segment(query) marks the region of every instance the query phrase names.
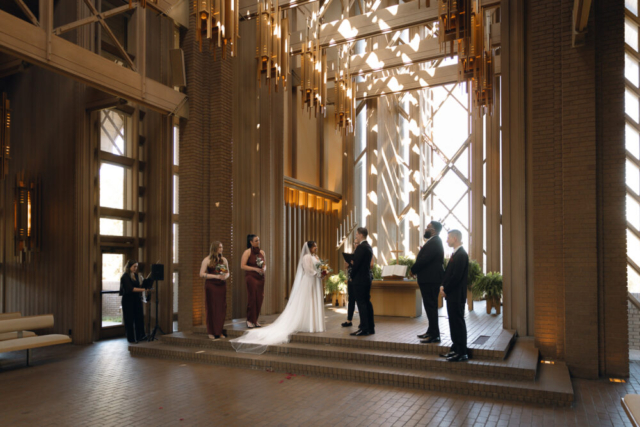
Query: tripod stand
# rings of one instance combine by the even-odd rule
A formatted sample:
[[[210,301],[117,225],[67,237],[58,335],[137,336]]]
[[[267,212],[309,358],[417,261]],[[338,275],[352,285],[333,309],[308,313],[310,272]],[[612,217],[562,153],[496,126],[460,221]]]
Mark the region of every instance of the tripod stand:
[[[158,288],[157,284],[158,282],[159,281],[155,280],[155,326],[153,330],[149,335],[148,337],[148,341],[154,341],[156,338],[156,333],[159,331],[162,335],[166,334],[164,332],[159,325],[159,320],[158,313],[159,301]]]

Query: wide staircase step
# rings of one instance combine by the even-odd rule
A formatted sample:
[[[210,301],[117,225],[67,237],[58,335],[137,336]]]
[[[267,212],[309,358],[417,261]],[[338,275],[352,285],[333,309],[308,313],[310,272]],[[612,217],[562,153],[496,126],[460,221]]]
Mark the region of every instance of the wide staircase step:
[[[172,345],[165,341],[134,345],[129,348],[132,355],[163,358],[188,362],[209,363],[227,366],[280,372],[394,386],[480,396],[498,399],[512,400],[562,406],[571,405],[573,398],[573,391],[567,368],[563,364],[541,365],[535,381],[500,378],[491,378],[452,371],[438,371],[383,365],[349,363],[338,359],[315,357],[306,357],[268,353],[257,355],[238,353],[226,350],[184,345]]]
[[[476,356],[464,363],[447,362],[429,349],[432,345],[402,345],[395,349],[389,348],[386,342],[343,339],[314,340],[310,342],[300,334],[293,335],[290,343],[271,347],[262,355],[236,353],[227,340],[212,341],[200,330],[196,329],[195,333],[176,333],[162,337],[160,341],[129,346],[132,356],[165,358],[179,361],[205,363],[362,382],[445,392],[450,392],[494,398],[564,406],[571,405],[573,401],[573,390],[568,370],[562,362],[552,365],[540,364],[538,351],[531,339],[518,339],[512,347],[505,360],[497,358],[489,352],[488,357]],[[239,336],[243,331],[227,330],[229,338]]]
[[[508,360],[502,360],[474,358],[465,363],[451,363],[437,354],[429,352],[420,353],[392,350],[383,350],[324,344],[314,344],[300,343],[293,341],[290,343],[268,347],[266,354],[294,357],[320,358],[351,363],[381,366],[391,366],[411,369],[452,372],[497,378],[528,380],[535,380],[539,364],[538,349],[525,343],[516,343]],[[176,333],[161,337],[162,342],[176,346],[183,346],[228,351],[235,351],[228,340],[212,341],[204,334],[191,334]]]
[[[400,342],[378,335],[374,335],[366,337],[352,337],[348,334],[352,330],[342,330],[329,336],[325,334],[298,333],[291,336],[291,343],[326,345],[367,349],[401,351],[413,353],[423,353],[440,354],[449,352],[450,348],[448,345],[420,344],[418,339],[411,335],[412,342]],[[468,343],[470,354],[474,359],[490,359],[501,360],[505,359],[511,348],[516,341],[516,331],[502,330],[497,339],[493,340],[490,345]],[[243,322],[239,324],[228,324],[226,331],[229,339],[239,337],[247,330]],[[194,326],[193,334],[207,335],[206,326]]]

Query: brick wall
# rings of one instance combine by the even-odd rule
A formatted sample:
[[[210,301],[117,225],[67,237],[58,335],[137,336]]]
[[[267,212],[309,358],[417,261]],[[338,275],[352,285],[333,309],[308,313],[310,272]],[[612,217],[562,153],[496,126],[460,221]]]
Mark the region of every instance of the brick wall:
[[[534,275],[535,281],[535,339],[544,357],[565,359],[573,375],[592,378],[604,375],[628,376],[626,288],[626,264],[624,157],[623,2],[598,1],[594,3],[585,43],[577,48],[572,46],[572,0],[556,2],[544,0],[529,3],[527,26],[529,33],[528,59],[530,63],[530,119],[533,162]]]
[[[640,310],[634,305],[630,302],[628,302],[628,327],[629,349],[640,350]],[[637,299],[640,298],[640,294],[633,294]]]
[[[187,94],[189,101],[189,119],[181,121],[180,162],[180,229],[178,246],[180,271],[179,330],[188,330],[194,325],[202,324],[204,316],[204,293],[203,280],[198,276],[201,262],[208,253],[211,241],[220,240],[224,247],[224,254],[230,264],[237,262],[232,245],[232,196],[233,192],[232,169],[232,118],[233,58],[228,55],[223,61],[221,48],[216,48],[216,60],[210,50],[208,40],[203,41],[202,53],[195,39],[195,14],[191,14],[188,32],[183,40],[187,78]],[[231,299],[234,280],[233,275],[227,282],[228,287],[227,296],[228,317],[231,317]]]

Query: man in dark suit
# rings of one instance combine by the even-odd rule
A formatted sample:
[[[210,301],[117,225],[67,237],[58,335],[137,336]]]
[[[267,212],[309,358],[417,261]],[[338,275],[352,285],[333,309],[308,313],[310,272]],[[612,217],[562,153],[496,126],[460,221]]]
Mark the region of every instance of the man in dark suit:
[[[438,319],[438,296],[444,275],[443,261],[444,259],[444,251],[442,242],[439,234],[442,229],[441,223],[436,221],[432,221],[427,226],[423,237],[426,241],[424,245],[420,250],[414,264],[411,269],[412,275],[417,275],[418,284],[420,289],[428,321],[428,329],[425,334],[417,336],[422,339],[420,343],[437,343],[441,341]]]
[[[446,298],[446,302],[449,320],[451,337],[453,344],[448,354],[442,354],[441,356],[452,362],[468,361],[467,336],[467,331],[464,316],[467,293],[468,279],[469,257],[462,245],[462,235],[460,231],[456,230],[451,230],[448,235],[447,242],[448,246],[454,249],[448,263],[440,291],[442,295]]]
[[[365,336],[375,333],[374,317],[373,308],[370,299],[372,280],[370,272],[370,267],[373,255],[373,251],[367,240],[368,232],[366,228],[361,227],[356,230],[357,247],[353,255],[351,276],[352,280],[352,285],[355,295],[360,317],[360,329],[350,335],[357,336]]]

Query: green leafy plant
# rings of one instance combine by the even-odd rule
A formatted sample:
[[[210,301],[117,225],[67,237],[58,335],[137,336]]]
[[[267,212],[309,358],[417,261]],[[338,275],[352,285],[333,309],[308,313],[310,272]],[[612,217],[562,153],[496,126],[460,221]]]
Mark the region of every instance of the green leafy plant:
[[[341,269],[338,274],[335,274],[328,277],[325,283],[325,295],[331,294],[337,292],[345,292],[347,288],[347,277],[346,273]]]
[[[382,266],[376,263],[374,266],[372,270],[373,274],[373,279],[376,280],[382,280]]]
[[[472,295],[474,300],[481,299],[483,294],[476,290],[476,282],[484,276],[480,265],[477,261],[469,259],[468,278],[468,288],[472,291]]]
[[[400,265],[407,266],[407,270],[406,275],[407,278],[411,278],[410,273],[411,275],[411,269],[415,263],[415,258],[414,258],[407,256],[401,256],[397,259],[393,259],[389,261],[389,265]]]
[[[486,298],[499,298],[502,296],[503,286],[503,279],[501,274],[497,272],[490,272],[485,275],[479,278],[474,285],[474,293],[476,292]]]

